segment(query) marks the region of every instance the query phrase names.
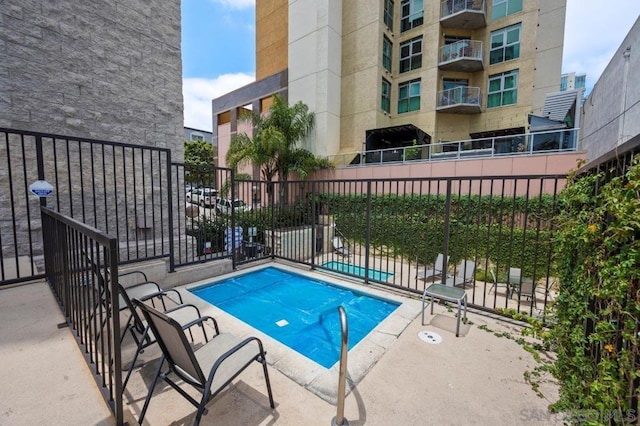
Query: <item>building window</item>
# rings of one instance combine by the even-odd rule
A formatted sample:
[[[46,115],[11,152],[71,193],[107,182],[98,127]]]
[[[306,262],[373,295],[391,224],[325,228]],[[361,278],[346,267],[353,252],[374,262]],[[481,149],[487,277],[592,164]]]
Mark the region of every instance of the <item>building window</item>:
[[[518,24],[495,31],[491,32],[490,64],[494,64],[513,59],[519,58],[520,52],[521,24]]]
[[[586,74],[581,74],[583,75],[576,75],[575,80],[575,89],[585,88],[586,86]]]
[[[390,102],[391,86],[390,82],[383,78],[382,80],[381,95],[381,108],[385,113],[390,113]]]
[[[567,75],[563,75],[561,76],[560,85],[560,91],[566,91],[568,87],[568,77]]]
[[[423,15],[424,13],[423,0],[403,0],[401,4],[401,33],[411,29],[423,24]]]
[[[389,72],[393,71],[392,70],[392,44],[390,40],[385,36],[383,36],[383,40],[382,63],[383,67]]]
[[[492,0],[492,20],[496,20],[518,12],[521,12],[523,7],[523,0]]]
[[[399,72],[401,73],[420,68],[422,64],[422,36],[418,37],[400,44],[400,63]]]
[[[398,114],[403,113],[420,110],[420,79],[410,81],[400,84],[398,90]]]
[[[489,108],[509,105],[517,103],[518,70],[513,70],[507,72],[489,76],[488,89],[488,96],[487,107]]]
[[[191,141],[204,141],[205,139],[203,134],[199,133],[192,132],[191,131],[190,136]]]
[[[388,28],[389,30],[393,31],[393,17],[394,5],[393,0],[384,0],[384,22]]]

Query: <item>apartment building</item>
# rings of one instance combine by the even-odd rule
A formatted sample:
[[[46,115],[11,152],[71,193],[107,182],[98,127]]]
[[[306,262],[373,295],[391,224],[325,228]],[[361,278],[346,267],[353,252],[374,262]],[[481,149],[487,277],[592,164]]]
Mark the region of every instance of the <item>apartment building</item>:
[[[565,91],[578,89],[582,88],[586,88],[586,73],[578,73],[572,72],[570,73],[566,73],[561,75],[560,86],[560,91]]]
[[[251,105],[254,111],[266,111],[272,94],[279,93],[287,96],[290,103],[304,101],[316,115],[316,128],[306,142],[307,148],[319,155],[330,156],[352,152],[526,133],[529,114],[542,115],[546,94],[559,91],[562,59],[566,0],[455,0],[435,1],[413,0],[256,0],[256,82],[213,101],[214,137],[223,151],[237,127],[238,108]]]

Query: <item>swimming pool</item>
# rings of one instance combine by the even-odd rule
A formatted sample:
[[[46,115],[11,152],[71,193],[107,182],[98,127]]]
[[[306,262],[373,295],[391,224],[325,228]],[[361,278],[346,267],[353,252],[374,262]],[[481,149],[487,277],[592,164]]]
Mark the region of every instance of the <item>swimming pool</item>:
[[[337,271],[359,276],[365,278],[365,268],[350,264],[339,262],[334,261],[330,261],[321,265],[323,267]],[[379,270],[373,269],[369,269],[368,274],[368,278],[377,280],[381,281],[385,281],[389,278],[393,276],[393,273],[390,273]]]
[[[329,368],[338,361],[340,350],[340,327],[337,306],[342,305],[347,313],[349,328],[349,350],[353,347],[398,307],[399,303],[368,295],[346,288],[335,286],[323,281],[273,267],[268,267],[213,283],[190,289],[192,293],[275,339],[324,367]]]

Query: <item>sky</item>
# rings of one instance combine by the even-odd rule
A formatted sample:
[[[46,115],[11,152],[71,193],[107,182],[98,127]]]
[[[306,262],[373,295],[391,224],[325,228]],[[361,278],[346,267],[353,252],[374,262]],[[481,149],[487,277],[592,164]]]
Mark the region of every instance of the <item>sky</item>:
[[[203,130],[211,131],[211,100],[255,80],[255,0],[182,0],[182,43],[184,114],[185,126]],[[587,73],[587,93],[592,88],[640,14],[640,0],[567,0],[564,48],[562,72]]]

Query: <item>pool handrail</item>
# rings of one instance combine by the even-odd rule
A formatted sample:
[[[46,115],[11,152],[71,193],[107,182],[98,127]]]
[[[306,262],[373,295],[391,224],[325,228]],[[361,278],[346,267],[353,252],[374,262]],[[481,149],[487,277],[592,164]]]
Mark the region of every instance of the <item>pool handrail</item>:
[[[348,321],[344,308],[340,305],[338,308],[340,318],[341,330],[341,348],[339,372],[338,383],[337,406],[337,414],[332,420],[332,426],[348,426],[348,422],[344,415],[344,406],[346,387],[347,357],[348,351]]]

